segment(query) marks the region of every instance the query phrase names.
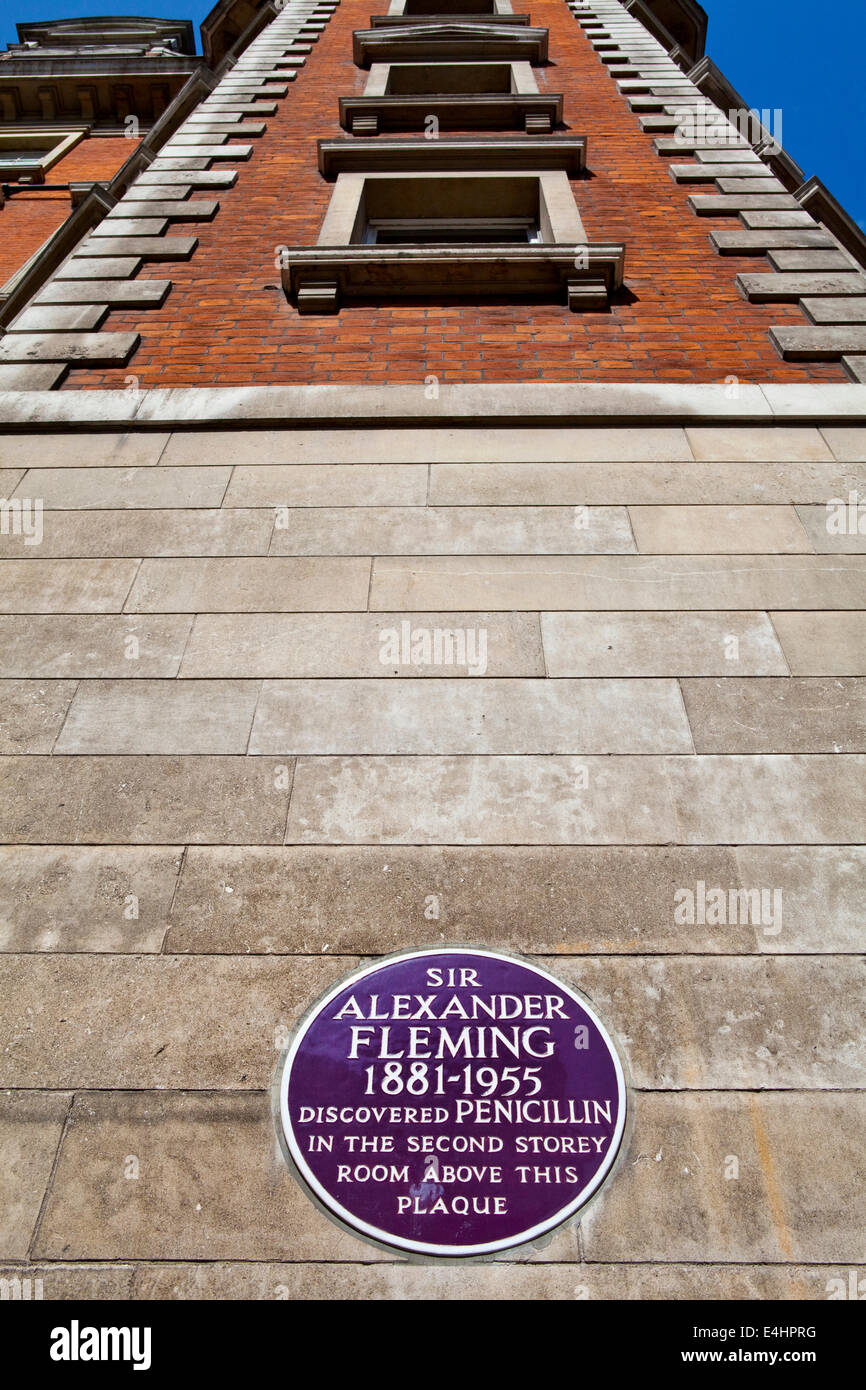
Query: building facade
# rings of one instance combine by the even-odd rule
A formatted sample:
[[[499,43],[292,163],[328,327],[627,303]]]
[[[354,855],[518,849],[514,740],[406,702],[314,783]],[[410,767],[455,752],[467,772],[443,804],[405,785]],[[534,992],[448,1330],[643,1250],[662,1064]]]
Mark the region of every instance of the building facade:
[[[94,20],[20,26],[20,42],[0,57],[2,303],[0,310],[1,673],[0,970],[8,1039],[0,1053],[3,1273],[55,1297],[838,1298],[862,1282],[864,828],[866,824],[866,250],[862,233],[817,176],[808,178],[786,151],[773,113],[752,111],[706,54],[707,16],[695,0],[534,0],[394,0],[382,15],[360,0],[221,1],[202,26],[203,59],[186,21]],[[629,1087],[629,1123],[617,1166],[587,1208],[548,1238],[480,1261],[414,1262],[335,1223],[295,1180],[281,1150],[273,1087],[281,1057],[304,1012],[364,959],[438,945],[475,945],[533,958],[590,999],[618,1039]]]

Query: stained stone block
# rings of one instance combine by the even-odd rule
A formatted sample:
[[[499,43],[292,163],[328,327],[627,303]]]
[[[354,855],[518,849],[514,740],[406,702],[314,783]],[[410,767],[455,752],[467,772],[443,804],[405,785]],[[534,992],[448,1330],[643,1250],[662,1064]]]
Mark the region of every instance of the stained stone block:
[[[169,436],[158,432],[118,433],[113,431],[104,433],[78,432],[0,435],[0,458],[3,462],[39,470],[40,475],[50,469],[114,466],[129,469],[155,465],[165,449]],[[31,472],[31,479],[38,475]]]
[[[63,1094],[25,1091],[0,1096],[0,1179],[2,1183],[2,1201],[0,1205],[0,1249],[4,1260],[26,1260],[60,1140],[71,1097]]]
[[[481,939],[504,949],[562,956],[676,954],[832,953],[858,950],[866,898],[866,851],[853,847],[473,847],[388,847],[287,846],[283,848],[194,847],[186,854],[165,948],[168,952],[263,954],[378,954],[400,949],[408,940],[419,946]],[[698,884],[723,890],[724,921],[697,911]],[[675,909],[688,888],[696,904],[691,924],[675,921]],[[748,892],[748,911],[727,912],[731,893]],[[438,918],[427,916],[430,892],[436,894]]]
[[[541,619],[546,669],[549,677],[578,676],[639,676],[786,675],[788,669],[772,625],[764,612],[728,612],[688,613],[542,613]]]
[[[756,211],[744,210],[740,215],[740,220],[747,229],[787,229],[820,230],[811,215],[804,210],[799,212],[793,211]]]
[[[126,365],[141,340],[138,333],[106,332],[96,333],[9,333],[0,343],[0,361],[13,362],[45,362],[72,361],[82,365]]]
[[[128,679],[175,676],[177,672],[193,620],[189,615],[143,617],[102,615],[92,616],[63,614],[47,616],[0,616],[0,674],[5,677],[25,677],[31,679],[113,677]]]
[[[34,1273],[44,1277],[45,1299],[57,1287],[57,1297],[115,1297],[193,1299],[272,1299],[279,1296],[294,1300],[462,1301],[469,1300],[642,1300],[725,1299],[754,1301],[819,1299],[827,1297],[833,1275],[847,1287],[849,1271],[840,1267],[793,1265],[647,1264],[515,1263],[521,1252],[511,1252],[488,1265],[452,1266],[414,1266],[407,1263],[352,1264],[222,1262],[161,1264],[142,1261],[129,1267],[134,1293],[116,1294],[127,1274],[126,1267],[112,1265],[34,1266]],[[856,1278],[863,1278],[865,1266],[856,1266]]]
[[[684,557],[645,556],[477,557],[380,557],[373,561],[370,610],[448,608],[500,610],[619,610],[626,607],[642,610],[760,609],[770,607],[813,607],[858,608],[866,603],[866,569],[856,557],[779,556],[755,555],[745,563],[741,557],[688,556]]]
[[[4,560],[2,564],[3,583],[0,587],[0,613],[83,613],[120,612],[138,567],[136,560]]]
[[[211,220],[215,215],[219,207],[219,200],[159,200],[131,201],[128,195],[119,205],[130,219],[157,217],[163,217],[173,221],[186,220]],[[121,219],[109,214],[103,226],[108,225],[114,227]]]
[[[858,843],[866,829],[866,760],[859,755],[834,756],[670,757],[591,757],[311,757],[298,760],[285,843],[619,844]]]
[[[790,507],[764,506],[735,507],[678,505],[628,508],[639,553],[674,554],[751,553],[764,554],[809,552],[812,548],[795,511]]]
[[[197,432],[174,431],[165,462],[200,461],[201,454],[215,462],[229,462],[241,468],[292,464],[377,465],[377,469],[429,465],[465,468],[473,464],[502,464],[529,463],[543,465],[559,462],[637,463],[654,460],[667,464],[693,461],[684,430],[676,427],[623,428],[587,427],[576,428],[490,427],[449,428],[426,426],[419,428],[276,430]],[[388,505],[389,499],[384,495],[378,505]],[[393,498],[390,505],[400,505],[400,498]],[[455,449],[461,462],[454,464]]]
[[[0,391],[51,390],[61,382],[66,374],[66,366],[53,363],[36,365],[19,363],[12,364],[4,363],[0,365]]]
[[[150,237],[161,236],[168,225],[168,218],[145,214],[141,217],[123,216],[118,213],[113,217],[109,216],[89,233],[92,238],[137,237]]]
[[[107,315],[108,305],[104,303],[94,303],[80,306],[30,307],[20,314],[6,330],[10,333],[31,333],[77,331],[97,329]]]
[[[100,254],[100,259],[92,259],[76,254],[61,266],[55,276],[55,281],[82,281],[125,280],[135,275],[142,264],[142,258],[136,255],[122,256],[109,256]]]
[[[21,753],[50,753],[63,724],[76,688],[75,681],[55,681],[36,684],[28,680],[6,680],[0,680],[0,754]]]
[[[729,177],[721,176],[716,179],[721,195],[752,194],[785,194],[786,190],[784,184],[774,177],[759,178],[753,177]]]
[[[582,1249],[589,1260],[691,1260],[788,1263],[801,1261],[856,1262],[860,1257],[864,1196],[858,1176],[863,1164],[864,1096],[811,1093],[803,1094],[640,1096],[634,1108],[635,1128],[616,1176],[581,1220]],[[738,1181],[724,1177],[729,1155],[738,1158]]]
[[[173,186],[190,185],[194,188],[207,187],[217,187],[226,188],[231,187],[237,182],[237,171],[197,169],[187,174],[178,170],[154,168],[152,164],[149,170],[140,174],[130,190],[130,195],[134,196],[141,187],[156,186]]]
[[[348,680],[264,682],[249,746],[250,753],[282,754],[357,753],[369,754],[638,752],[690,752],[691,742],[675,682],[659,680],[480,680],[470,677],[432,682]],[[94,736],[99,743],[101,720],[96,712]],[[58,749],[69,751],[67,737]]]
[[[834,360],[848,353],[861,353],[866,351],[866,324],[814,327],[794,325],[776,326],[770,328],[770,337],[786,360]]]
[[[866,683],[855,678],[831,678],[813,679],[793,678],[752,680],[730,678],[680,681],[696,753],[785,753],[866,752]]]
[[[866,293],[866,275],[852,271],[841,273],[785,273],[775,272],[737,275],[737,284],[745,297],[757,302],[768,302],[772,301],[791,302],[806,296],[836,296],[844,294],[861,295]]]
[[[362,558],[272,558],[262,559],[144,559],[126,606],[130,612],[232,612],[360,610],[367,607],[370,561]]]
[[[434,465],[430,475],[430,501],[432,505],[525,505],[672,504],[758,504],[804,501],[823,502],[846,488],[866,487],[866,471],[859,466],[834,464],[828,448],[818,460],[777,461],[773,467],[759,460],[736,462],[728,458],[717,461],[698,461],[687,468],[674,470],[653,464],[621,465],[542,464],[532,465]],[[751,443],[744,439],[740,447],[748,460]],[[817,448],[826,448],[820,433],[814,431]],[[771,443],[760,448],[774,449]]]
[[[42,539],[38,550],[41,557],[76,557],[83,558],[116,557],[251,555],[266,555],[273,524],[272,516],[265,510],[216,510],[175,508],[168,510],[156,509],[119,511],[89,510],[50,511],[44,514]],[[0,556],[18,556],[25,559],[30,552],[26,536],[0,535]]]
[[[0,950],[7,952],[159,952],[168,926],[168,915],[181,864],[182,848],[13,846],[0,848]]]
[[[745,191],[737,194],[698,194],[691,196],[688,200],[690,208],[699,216],[737,215],[743,211],[791,211],[802,212],[802,207],[792,195],[785,193],[777,194]]]
[[[122,308],[128,306],[138,308],[159,307],[164,301],[171,287],[171,282],[167,280],[151,280],[133,281],[100,279],[74,280],[55,279],[47,284],[33,299],[34,305],[98,304],[111,308]],[[92,267],[97,262],[88,262]]]
[[[843,297],[841,298],[811,299],[807,298],[800,301],[800,306],[807,317],[815,324],[866,324],[866,298]]]
[[[150,756],[88,757],[48,757],[7,757],[0,759],[0,841],[16,844],[56,844],[279,843],[283,838],[292,766],[272,760],[229,756],[170,757]]]
[[[394,507],[378,508],[371,506],[349,508],[325,507],[287,512],[273,533],[270,553],[299,555],[412,553],[416,554],[579,553],[634,553],[635,546],[625,508],[474,508]]]
[[[67,466],[60,468],[31,468],[17,491],[23,496],[37,496],[43,498],[46,509],[104,509],[170,506],[179,507],[218,507],[228,480],[229,470],[225,468],[130,468],[103,467],[98,469]]]
[[[346,464],[314,463],[256,465],[239,463],[234,467],[223,505],[227,508],[246,507],[286,508],[315,507],[339,507],[350,508],[368,506],[423,507],[426,498],[428,469],[419,464]],[[229,456],[221,449],[211,457],[206,441],[197,447],[195,437],[173,434],[165,462],[208,461],[221,462]],[[245,457],[242,445],[237,457]]]
[[[710,241],[719,253],[733,255],[751,254],[762,255],[767,250],[773,248],[833,248],[837,243],[821,228],[794,228],[788,229],[766,229],[730,231],[714,231],[710,233]],[[777,269],[786,268],[779,264]],[[792,270],[800,266],[791,266]]]
[[[77,254],[79,258],[119,257],[128,256],[150,261],[189,260],[197,244],[197,237],[149,236],[113,236],[93,237],[82,242]],[[98,273],[102,274],[102,265],[100,261]]]
[[[97,681],[81,683],[55,747],[58,753],[99,753],[210,754],[245,753],[260,689],[258,681],[242,680],[195,682],[176,681]]]
[[[310,1000],[319,997],[359,962],[351,957],[151,956],[42,953],[27,956],[0,954],[0,994],[12,1031],[0,1060],[0,1085],[20,1085],[14,1078],[33,1077],[36,1085],[54,1088],[58,1076],[73,1078],[72,1087],[112,1090],[132,1089],[265,1090],[270,1086],[284,1036],[295,1028]],[[58,1034],[65,1038],[62,1049],[52,1045]]]
[[[437,678],[466,675],[465,653],[462,658],[457,637],[452,651],[443,643],[441,664],[433,664],[432,633],[466,634],[470,630],[486,643],[486,675],[490,677],[537,677],[545,675],[538,618],[535,614],[448,613],[400,614],[331,613],[325,623],[316,615],[280,613],[255,614],[198,614],[185,651],[181,673],[185,677],[230,677],[241,668],[249,677],[320,678],[343,677]],[[424,666],[412,649],[412,634],[426,633],[431,643],[430,661]],[[402,647],[399,662],[383,664],[384,636],[395,634]]]
[[[826,460],[832,456],[823,433],[815,426],[794,426],[774,425],[770,427],[752,426],[743,427],[727,426],[689,426],[686,430],[688,441],[696,459],[713,463],[737,460],[748,460],[758,463]],[[767,470],[754,470],[763,475]]]
[[[770,614],[792,674],[802,676],[819,675],[852,676],[866,676],[866,612],[782,612]]]
[[[838,498],[822,506],[798,506],[797,513],[815,552],[829,554],[866,554],[866,514],[856,512],[856,503],[853,511],[847,498]]]
[[[857,271],[857,267],[845,252],[837,248],[817,250],[772,249],[768,251],[768,259],[775,270],[782,272],[792,272]]]

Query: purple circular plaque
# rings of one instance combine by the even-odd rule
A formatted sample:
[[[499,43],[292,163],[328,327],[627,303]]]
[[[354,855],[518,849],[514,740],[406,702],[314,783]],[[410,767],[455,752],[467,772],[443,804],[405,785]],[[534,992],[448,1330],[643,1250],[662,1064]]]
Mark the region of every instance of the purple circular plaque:
[[[361,969],[332,989],[308,1014],[288,1050],[280,1082],[281,1124],[291,1157],[305,1183],[332,1214],[360,1233],[391,1246],[430,1255],[455,1256],[495,1252],[538,1237],[573,1215],[599,1187],[615,1161],[626,1120],[626,1090],[622,1066],[610,1036],[584,998],[536,965],[494,952],[467,947],[407,952]]]

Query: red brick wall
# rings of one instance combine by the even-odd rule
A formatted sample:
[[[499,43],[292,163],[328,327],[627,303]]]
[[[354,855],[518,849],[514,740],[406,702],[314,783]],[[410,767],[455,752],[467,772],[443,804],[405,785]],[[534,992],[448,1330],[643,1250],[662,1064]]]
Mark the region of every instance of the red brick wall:
[[[189,264],[145,267],[141,274],[171,277],[175,285],[162,311],[112,313],[108,327],[141,332],[141,348],[123,371],[71,373],[68,386],[119,386],[131,371],[143,386],[265,384],[316,382],[416,383],[432,372],[444,382],[526,380],[722,381],[728,375],[758,381],[844,380],[841,366],[783,364],[766,335],[769,324],[804,321],[796,306],[756,306],[744,302],[733,283],[739,270],[767,269],[765,260],[720,258],[707,241],[711,227],[731,223],[696,217],[687,207],[688,190],[673,181],[563,0],[532,0],[531,20],[550,29],[550,67],[536,71],[540,88],[563,91],[568,130],[588,136],[590,178],[574,182],[575,195],[590,238],[626,243],[626,283],[635,300],[608,313],[571,313],[558,305],[390,305],[344,308],[338,317],[301,318],[285,300],[274,263],[276,246],[315,243],[332,188],[317,174],[316,139],[342,134],[337,121],[337,95],[362,92],[366,77],[352,62],[352,29],[366,26],[369,14],[385,9],[366,0],[344,0],[245,165],[234,189],[220,192],[221,208],[214,223],[195,226],[200,246]]]
[[[7,199],[0,211],[0,287],[39,249],[50,235],[60,227],[72,210],[71,202],[68,192],[55,193],[21,192]],[[131,154],[139,141],[119,137],[95,137],[81,141],[63,158],[46,171],[45,184],[110,179]]]

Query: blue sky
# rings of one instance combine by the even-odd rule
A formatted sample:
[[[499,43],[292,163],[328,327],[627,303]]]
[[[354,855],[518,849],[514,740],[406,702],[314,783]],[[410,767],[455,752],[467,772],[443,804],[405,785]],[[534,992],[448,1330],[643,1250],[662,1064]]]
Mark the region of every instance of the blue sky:
[[[862,79],[862,55],[866,48],[866,3],[862,0],[834,0],[821,10],[810,0],[703,0],[709,17],[707,52],[752,107],[782,110],[782,144],[808,175],[817,174],[861,225],[866,226],[866,156],[862,134],[866,125],[866,86]],[[213,5],[211,0],[51,0],[6,0],[0,26],[2,45],[15,40],[15,21],[97,13],[132,14],[191,18],[197,27]],[[388,7],[371,0],[371,13]]]

